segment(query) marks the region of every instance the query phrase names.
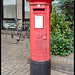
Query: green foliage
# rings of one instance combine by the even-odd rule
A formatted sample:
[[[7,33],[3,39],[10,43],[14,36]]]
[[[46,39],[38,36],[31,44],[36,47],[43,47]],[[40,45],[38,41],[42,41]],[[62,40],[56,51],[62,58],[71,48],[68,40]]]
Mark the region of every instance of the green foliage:
[[[59,55],[64,56],[69,55],[72,51],[73,53],[73,37],[71,35],[72,31],[71,30],[69,27],[69,25],[72,23],[68,21],[65,21],[65,17],[67,17],[63,14],[60,14],[56,13],[56,6],[54,6],[52,10],[51,17],[51,54],[55,55]]]
[[[54,35],[51,35],[51,54],[54,55],[66,56],[70,54],[72,51],[73,53],[73,48],[72,43],[73,45],[73,40],[71,39],[67,39],[67,36],[64,36],[64,34],[61,35],[60,33],[56,33],[55,37]]]
[[[73,0],[55,0],[58,1],[62,2],[66,2],[75,1]]]
[[[71,29],[74,30],[73,28],[74,24],[74,0],[59,0],[60,2],[59,1],[59,6],[63,11],[62,12],[66,15],[65,20],[72,22],[70,26]]]
[[[65,21],[65,15],[64,14],[60,14],[56,13],[56,6],[54,6],[51,14],[51,28],[52,34],[54,34],[55,36],[56,32],[60,32],[62,34],[69,36],[71,33],[71,29],[70,31],[69,25],[72,23],[68,21]]]

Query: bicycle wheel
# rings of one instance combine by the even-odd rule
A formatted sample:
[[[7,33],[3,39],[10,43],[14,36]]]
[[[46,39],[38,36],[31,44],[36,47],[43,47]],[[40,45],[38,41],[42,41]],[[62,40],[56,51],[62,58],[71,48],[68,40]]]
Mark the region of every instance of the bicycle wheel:
[[[30,38],[30,28],[29,28],[26,33],[27,37]]]
[[[13,25],[9,26],[6,30],[6,39],[7,39],[9,43],[15,44],[19,42],[19,35],[17,33],[17,27]]]
[[[23,33],[21,33],[20,36],[20,40],[23,41],[24,41],[25,38]]]

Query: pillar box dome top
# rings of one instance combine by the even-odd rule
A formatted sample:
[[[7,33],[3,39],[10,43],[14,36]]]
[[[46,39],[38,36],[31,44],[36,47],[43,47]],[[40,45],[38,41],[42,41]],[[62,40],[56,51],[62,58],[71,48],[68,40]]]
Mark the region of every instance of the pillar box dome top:
[[[50,3],[55,0],[25,0],[31,3],[39,2],[39,3],[43,2],[44,3]]]

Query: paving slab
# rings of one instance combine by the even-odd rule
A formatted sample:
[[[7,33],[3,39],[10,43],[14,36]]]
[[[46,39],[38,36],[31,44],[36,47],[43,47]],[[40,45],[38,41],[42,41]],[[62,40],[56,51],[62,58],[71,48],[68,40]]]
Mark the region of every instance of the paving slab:
[[[6,40],[5,35],[6,34],[1,34],[1,75],[30,75],[30,64],[28,64],[28,58],[30,55],[29,50],[29,46],[27,48],[27,45],[29,45],[28,41],[28,39],[23,40],[25,41],[20,41],[19,43],[15,44],[11,44]],[[70,74],[64,73],[59,71],[53,70],[51,70],[51,75],[72,75]]]

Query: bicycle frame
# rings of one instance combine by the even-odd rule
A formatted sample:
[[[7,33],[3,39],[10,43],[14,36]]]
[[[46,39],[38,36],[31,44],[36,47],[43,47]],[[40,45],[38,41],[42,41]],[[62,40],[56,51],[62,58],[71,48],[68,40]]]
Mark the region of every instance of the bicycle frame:
[[[28,27],[27,31],[26,31],[26,22],[21,22],[19,23],[19,21],[16,19],[16,26],[12,25],[10,26],[6,29],[6,37],[8,39],[8,42],[12,43],[14,41],[14,43],[13,44],[15,44],[17,43],[21,40],[23,41],[25,38],[29,38],[30,37],[30,28]],[[15,31],[12,29],[9,31],[9,28],[13,28],[14,27],[14,28],[17,32],[16,34]],[[7,35],[8,34],[7,31],[9,31],[9,36]],[[22,27],[19,26],[22,24]],[[13,40],[13,41],[10,41],[10,39]],[[23,31],[23,28],[24,28],[24,31]],[[12,31],[12,33],[11,32]],[[10,36],[10,38],[9,37]],[[15,38],[13,39],[13,38]],[[15,34],[14,33],[15,33]],[[18,38],[18,39],[17,39]],[[15,39],[15,40],[14,40]]]

